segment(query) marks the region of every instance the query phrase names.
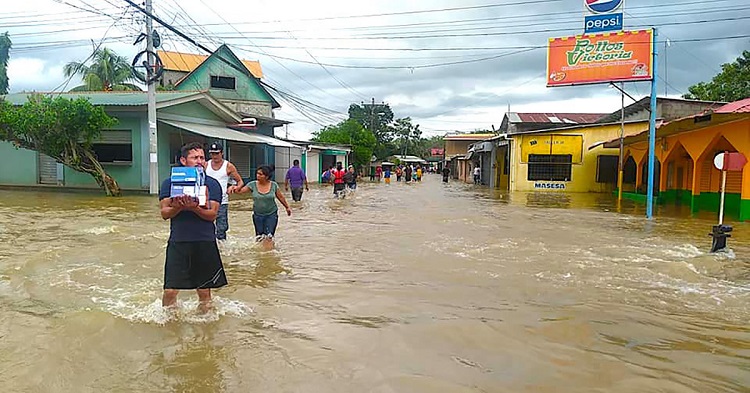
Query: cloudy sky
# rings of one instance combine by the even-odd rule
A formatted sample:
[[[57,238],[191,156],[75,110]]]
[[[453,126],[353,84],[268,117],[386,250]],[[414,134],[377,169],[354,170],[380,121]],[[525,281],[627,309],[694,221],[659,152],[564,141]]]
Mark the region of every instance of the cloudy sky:
[[[290,138],[305,139],[318,128],[345,118],[349,104],[374,100],[389,103],[397,117],[411,117],[427,135],[441,135],[450,131],[470,131],[498,126],[508,108],[516,112],[611,112],[620,107],[620,93],[606,85],[546,88],[546,39],[582,33],[584,0],[385,0],[365,2],[346,0],[253,0],[153,0],[155,14],[210,49],[226,42],[241,58],[261,61],[267,83],[300,99],[296,103],[281,99],[282,107],[275,116],[295,122],[288,128]],[[9,31],[13,44],[9,69],[11,91],[51,91],[64,88],[63,65],[70,61],[82,61],[90,55],[94,43],[100,43],[131,59],[141,46],[132,44],[139,31],[145,30],[142,16],[123,0],[4,0],[0,17],[0,32]],[[750,4],[745,0],[625,0],[625,29],[659,27],[659,95],[681,96],[690,85],[709,79],[720,71],[720,66],[737,58],[742,51],[750,48]],[[164,39],[164,49],[195,53],[203,53],[193,45],[159,27]],[[637,99],[649,93],[649,83],[627,83],[626,90]]]

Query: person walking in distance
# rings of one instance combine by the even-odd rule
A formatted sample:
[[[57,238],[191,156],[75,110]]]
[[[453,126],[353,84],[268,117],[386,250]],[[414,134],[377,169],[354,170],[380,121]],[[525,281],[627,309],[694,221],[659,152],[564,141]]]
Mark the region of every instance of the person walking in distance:
[[[205,206],[200,206],[198,200],[193,196],[183,195],[171,197],[171,177],[162,182],[159,195],[161,217],[165,220],[170,220],[170,236],[167,242],[162,303],[163,307],[170,308],[175,306],[179,290],[196,290],[199,302],[198,310],[205,313],[211,309],[211,289],[228,285],[217,244],[214,221],[216,220],[222,199],[222,189],[218,181],[209,176],[205,176],[205,184],[208,196]],[[181,149],[180,162],[183,166],[190,167],[205,166],[204,145],[195,142],[184,145]]]
[[[348,192],[352,192],[356,190],[357,186],[357,180],[358,174],[357,174],[353,165],[350,165],[347,172],[344,176],[344,181]]]
[[[478,166],[476,166],[473,171],[473,176],[474,184],[481,184],[481,168]]]
[[[445,166],[442,170],[442,181],[445,183],[447,183],[449,179],[450,173],[450,168],[447,166]]]
[[[209,147],[208,151],[210,156],[210,160],[206,162],[205,168],[206,174],[218,181],[222,189],[222,199],[216,221],[216,236],[217,240],[225,240],[229,228],[228,217],[229,188],[243,187],[243,181],[235,166],[229,161],[224,159],[223,152],[223,146],[218,142],[214,142]],[[229,185],[230,181],[234,181],[235,185]]]
[[[253,215],[252,217],[257,241],[260,241],[265,249],[272,249],[274,245],[273,240],[278,223],[278,208],[276,202],[276,198],[280,201],[286,210],[287,215],[291,216],[292,211],[278,185],[275,181],[271,181],[271,167],[264,165],[258,168],[255,181],[251,181],[235,192],[240,193],[252,192],[253,204]]]
[[[285,177],[285,191],[289,191],[289,186],[291,185],[292,200],[296,202],[302,201],[301,200],[303,192],[302,186],[304,185],[306,191],[309,191],[307,179],[305,173],[299,166],[299,160],[295,159],[293,162],[293,167],[288,170]]]
[[[345,190],[345,184],[344,177],[346,173],[341,162],[337,162],[336,167],[331,174],[331,181],[334,186],[334,196],[339,197]]]

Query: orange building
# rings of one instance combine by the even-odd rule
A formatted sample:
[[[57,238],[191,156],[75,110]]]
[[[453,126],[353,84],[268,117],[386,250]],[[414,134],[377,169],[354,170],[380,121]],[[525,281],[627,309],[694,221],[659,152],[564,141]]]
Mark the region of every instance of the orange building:
[[[716,155],[725,151],[742,153],[750,159],[750,98],[727,104],[716,109],[684,118],[663,123],[656,131],[655,170],[655,188],[658,192],[656,204],[687,204],[693,212],[701,210],[718,212],[721,187],[721,172],[714,167],[713,160]],[[624,139],[625,159],[623,196],[644,201],[647,182],[648,131]],[[750,219],[750,171],[747,164],[742,172],[727,172],[725,210],[728,215],[743,221]],[[613,140],[605,143],[604,147],[617,148],[620,140]]]
[[[443,138],[445,145],[445,164],[450,168],[452,177],[466,182],[472,182],[471,170],[473,169],[471,161],[466,158],[467,153],[470,145],[494,137],[494,133],[478,133],[474,134],[457,134],[447,135]]]

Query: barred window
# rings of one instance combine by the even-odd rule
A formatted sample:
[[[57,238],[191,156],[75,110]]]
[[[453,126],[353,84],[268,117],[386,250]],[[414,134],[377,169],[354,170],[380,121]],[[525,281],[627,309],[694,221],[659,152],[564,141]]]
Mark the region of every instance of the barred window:
[[[528,181],[570,181],[572,169],[572,155],[546,155],[530,154],[528,157]]]

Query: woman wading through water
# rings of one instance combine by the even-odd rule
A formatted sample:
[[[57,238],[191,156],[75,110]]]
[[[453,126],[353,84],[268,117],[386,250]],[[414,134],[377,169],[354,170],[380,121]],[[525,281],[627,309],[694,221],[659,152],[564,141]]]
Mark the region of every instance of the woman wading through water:
[[[258,168],[256,175],[256,180],[249,182],[240,189],[233,192],[240,193],[252,192],[253,202],[253,223],[255,228],[256,238],[260,242],[264,249],[272,249],[274,246],[273,238],[278,224],[278,208],[276,202],[277,198],[285,208],[288,216],[291,216],[291,209],[279,187],[275,181],[270,180],[271,171],[270,167],[265,165]]]

